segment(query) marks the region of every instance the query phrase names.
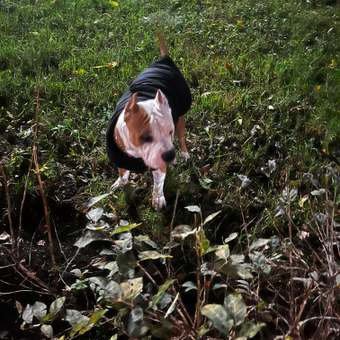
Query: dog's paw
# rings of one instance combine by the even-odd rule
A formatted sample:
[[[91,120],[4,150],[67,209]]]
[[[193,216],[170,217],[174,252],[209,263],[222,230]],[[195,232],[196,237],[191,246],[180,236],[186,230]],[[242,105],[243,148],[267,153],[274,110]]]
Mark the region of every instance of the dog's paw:
[[[190,154],[186,151],[181,151],[181,157],[184,161],[188,161],[190,158]]]
[[[111,187],[111,191],[115,190],[124,186],[128,183],[128,180],[126,180],[123,178],[119,177],[114,183]]]
[[[152,205],[155,210],[160,211],[161,209],[166,207],[166,201],[164,195],[160,196],[158,196],[154,195],[152,199]]]

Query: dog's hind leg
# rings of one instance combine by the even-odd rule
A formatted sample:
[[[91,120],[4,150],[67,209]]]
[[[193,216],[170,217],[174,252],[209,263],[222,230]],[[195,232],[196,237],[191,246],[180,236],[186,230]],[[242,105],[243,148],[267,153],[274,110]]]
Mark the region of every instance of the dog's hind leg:
[[[188,160],[190,157],[186,144],[185,135],[185,121],[183,116],[180,116],[178,119],[176,126],[176,132],[179,142],[179,146],[181,155],[184,160]]]
[[[118,178],[115,182],[111,187],[111,191],[112,190],[125,186],[128,182],[130,173],[130,171],[125,169],[119,168],[118,169],[119,176]]]

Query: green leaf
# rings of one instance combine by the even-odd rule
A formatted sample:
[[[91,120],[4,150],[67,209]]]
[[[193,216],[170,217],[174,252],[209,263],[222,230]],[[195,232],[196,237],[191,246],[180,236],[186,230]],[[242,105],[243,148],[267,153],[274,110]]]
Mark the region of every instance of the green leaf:
[[[164,317],[165,318],[166,318],[174,311],[177,301],[179,297],[179,293],[177,293],[175,298],[167,311]]]
[[[143,243],[150,247],[154,249],[157,249],[158,247],[156,243],[152,240],[151,240],[149,236],[145,235],[138,235],[134,237],[134,240],[136,244],[140,243],[140,247]]]
[[[105,315],[108,310],[106,309],[100,309],[96,311],[90,316],[90,322],[94,325]]]
[[[199,178],[199,182],[202,187],[203,188],[209,190],[211,186],[211,185],[213,182],[211,179],[207,178]]]
[[[165,282],[165,283],[160,286],[157,293],[153,298],[151,302],[149,307],[152,308],[158,304],[166,292],[175,281],[176,280],[170,279]]]
[[[182,287],[186,288],[185,291],[186,292],[190,291],[191,290],[197,290],[197,286],[191,281],[186,281],[186,282],[182,284]]]
[[[36,301],[32,307],[32,311],[34,316],[40,321],[44,318],[47,313],[47,308],[46,304],[42,303],[43,302]]]
[[[250,279],[253,277],[251,273],[252,267],[249,263],[244,263],[244,255],[230,255],[226,262],[225,255],[220,254],[216,254],[217,258],[214,263],[214,270],[225,274],[230,276],[234,278]]]
[[[233,325],[233,321],[232,319],[228,319],[228,316],[226,311],[223,307],[222,305],[216,304],[209,304],[204,306],[201,310],[201,314],[209,319],[212,323],[214,328],[215,328],[222,334],[226,336],[227,336],[229,332]]]
[[[49,310],[49,314],[50,314],[52,318],[60,311],[64,304],[66,299],[66,297],[62,297],[58,298],[54,301],[51,304]]]
[[[100,232],[91,230],[87,230],[84,235],[81,236],[73,245],[81,249],[85,247],[91,243],[98,240],[108,240],[108,239],[105,234],[104,234]]]
[[[148,330],[148,329],[143,323],[144,314],[143,310],[140,306],[136,306],[136,307],[132,309],[130,314],[129,317],[127,328],[128,334],[130,337],[140,337],[144,335],[145,335]]]
[[[186,209],[190,212],[199,213],[201,213],[201,210],[199,206],[195,205],[190,205],[192,206],[186,206],[185,209]]]
[[[224,240],[224,243],[227,243],[235,239],[238,235],[238,234],[239,233],[235,232],[231,234]]]
[[[234,320],[234,324],[237,326],[241,324],[242,324],[245,319],[247,312],[246,306],[241,295],[242,294],[230,294],[225,298],[224,305],[228,315],[228,318],[232,318]]]
[[[122,296],[122,290],[120,285],[116,282],[112,280],[110,280],[106,285],[104,289],[104,299],[115,301],[120,300]]]
[[[225,254],[225,259],[226,261],[229,256],[230,251],[229,250],[229,246],[226,244],[221,244],[223,245],[219,245],[209,246],[205,254],[212,253],[210,252],[215,252],[215,256],[217,251],[221,251],[219,252]]]
[[[96,204],[96,203],[110,195],[112,193],[105,193],[107,194],[103,194],[92,198],[87,202],[86,207],[89,208]]]
[[[53,327],[51,325],[43,324],[40,329],[43,335],[48,338],[52,338],[53,336]]]
[[[265,328],[265,323],[254,323],[253,321],[250,321],[243,323],[238,334],[239,337],[243,337],[250,338],[254,337],[264,326]]]
[[[210,222],[219,215],[222,211],[223,210],[220,210],[216,212],[212,214],[211,214],[204,220],[203,225],[204,225]]]
[[[250,245],[249,249],[250,251],[253,250],[260,248],[266,245],[272,241],[270,239],[266,239],[260,238],[256,240]]]
[[[138,257],[140,261],[151,260],[163,259],[172,258],[172,256],[171,255],[161,254],[160,253],[156,251],[151,250],[149,251],[144,251],[139,253],[138,256]]]
[[[78,325],[84,325],[88,324],[89,318],[86,316],[82,315],[82,313],[77,310],[67,309],[66,308],[66,312],[65,321],[69,322],[72,327],[74,327]]]
[[[120,285],[122,292],[122,300],[125,301],[131,302],[142,292],[143,288],[143,278],[139,278],[131,279],[125,282],[122,282]]]
[[[33,310],[31,305],[29,304],[28,303],[24,310],[22,316],[22,318],[26,324],[31,324],[33,321]]]
[[[94,208],[87,212],[86,217],[90,220],[95,223],[101,218],[104,212],[104,209],[100,207],[98,208]]]
[[[210,245],[210,241],[206,238],[204,230],[202,228],[199,228],[198,232],[197,230],[197,236],[199,247],[200,252],[202,256],[208,251]]]
[[[117,227],[114,231],[111,232],[111,235],[114,235],[130,231],[136,228],[142,224],[143,223],[133,223],[131,224],[125,225]]]
[[[192,227],[188,225],[178,225],[172,230],[171,235],[172,238],[175,239],[183,240],[189,236],[194,234],[195,233],[197,229],[192,229]]]

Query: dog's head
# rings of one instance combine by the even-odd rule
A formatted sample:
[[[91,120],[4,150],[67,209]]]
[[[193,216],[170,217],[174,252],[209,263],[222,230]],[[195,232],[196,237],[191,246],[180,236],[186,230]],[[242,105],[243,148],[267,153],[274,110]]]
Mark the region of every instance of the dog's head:
[[[130,142],[136,150],[139,155],[147,166],[154,169],[163,169],[167,164],[172,162],[175,158],[175,152],[173,142],[175,128],[170,108],[166,96],[159,89],[154,99],[144,101],[137,103],[137,93],[134,93],[125,107],[124,116],[124,120],[128,129]]]

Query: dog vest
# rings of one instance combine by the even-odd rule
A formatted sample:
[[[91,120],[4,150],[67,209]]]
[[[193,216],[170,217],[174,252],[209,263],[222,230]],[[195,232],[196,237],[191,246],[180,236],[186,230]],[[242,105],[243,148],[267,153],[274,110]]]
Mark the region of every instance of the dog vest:
[[[179,117],[189,111],[192,101],[191,93],[188,85],[184,77],[170,57],[166,56],[155,62],[148,68],[143,71],[130,85],[128,90],[122,95],[117,104],[113,115],[109,123],[106,135],[107,151],[109,159],[118,167],[135,172],[143,172],[148,169],[142,158],[137,158],[129,155],[119,148],[114,138],[114,131],[119,115],[121,114],[133,93],[139,92],[137,102],[143,101],[155,98],[158,88],[164,93],[171,109],[174,124],[176,124]]]

